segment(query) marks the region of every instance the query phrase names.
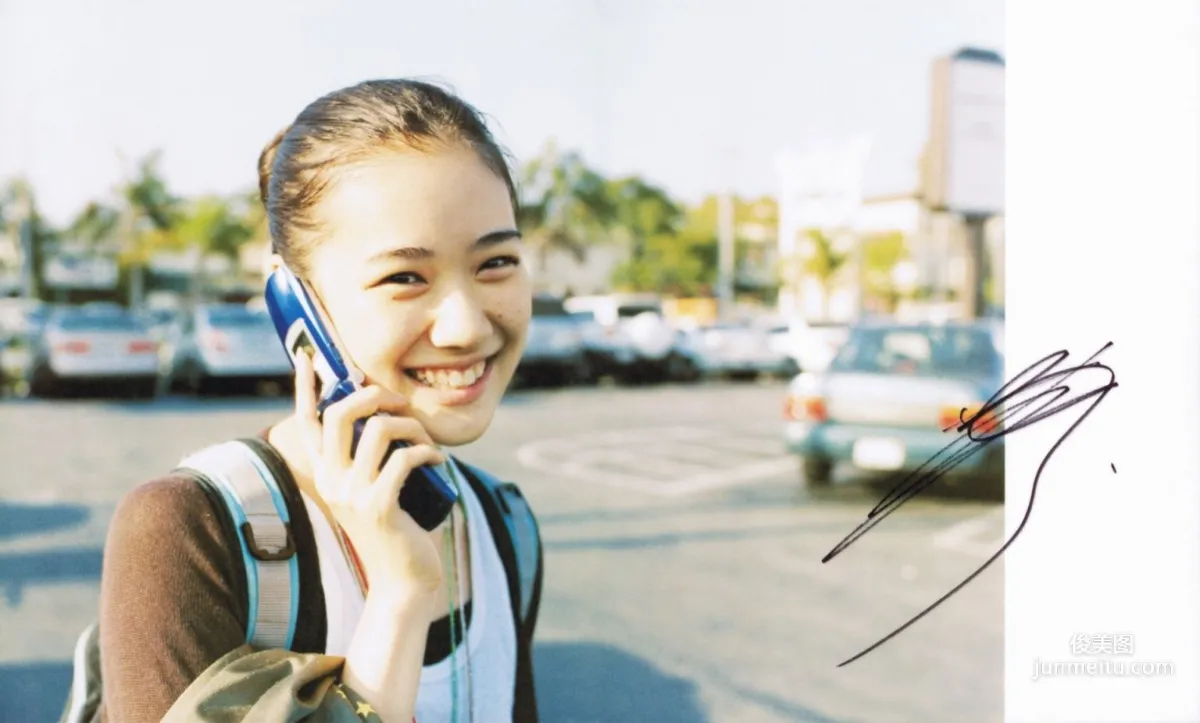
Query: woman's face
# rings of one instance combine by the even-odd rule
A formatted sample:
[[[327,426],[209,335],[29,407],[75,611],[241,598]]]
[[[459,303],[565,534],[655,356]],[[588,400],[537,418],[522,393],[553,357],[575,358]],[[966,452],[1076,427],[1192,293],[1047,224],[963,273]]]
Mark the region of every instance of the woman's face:
[[[325,307],[348,354],[369,382],[408,397],[412,416],[419,420],[438,444],[469,444],[486,430],[521,357],[531,313],[531,287],[507,187],[467,146],[453,146],[428,152],[387,152],[341,172],[316,211],[327,235],[308,256],[309,279]]]

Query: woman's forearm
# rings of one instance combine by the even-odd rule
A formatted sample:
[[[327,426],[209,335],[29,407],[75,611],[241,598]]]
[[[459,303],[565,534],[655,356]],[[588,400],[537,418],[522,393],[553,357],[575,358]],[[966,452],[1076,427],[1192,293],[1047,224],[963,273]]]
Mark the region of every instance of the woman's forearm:
[[[434,595],[420,591],[397,591],[373,586],[367,596],[364,611],[347,654],[342,680],[356,693],[370,703],[385,723],[406,723],[413,719]]]

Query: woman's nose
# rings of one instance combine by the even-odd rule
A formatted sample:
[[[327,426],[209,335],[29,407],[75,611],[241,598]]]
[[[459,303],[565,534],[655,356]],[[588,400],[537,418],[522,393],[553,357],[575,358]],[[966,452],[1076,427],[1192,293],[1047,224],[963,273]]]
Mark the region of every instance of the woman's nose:
[[[471,348],[479,345],[492,334],[492,326],[482,306],[469,294],[461,291],[448,294],[436,309],[430,336],[433,344],[439,347]]]

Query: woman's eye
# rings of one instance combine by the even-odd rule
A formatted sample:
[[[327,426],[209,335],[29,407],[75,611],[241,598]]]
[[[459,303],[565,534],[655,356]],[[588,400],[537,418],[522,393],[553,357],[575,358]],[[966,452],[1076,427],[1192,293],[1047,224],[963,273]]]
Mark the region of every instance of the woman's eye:
[[[420,275],[413,272],[403,272],[391,275],[383,279],[383,283],[393,283],[397,284],[408,285],[424,283],[424,279]]]
[[[520,265],[520,257],[509,255],[491,258],[482,265],[481,270],[495,269]]]

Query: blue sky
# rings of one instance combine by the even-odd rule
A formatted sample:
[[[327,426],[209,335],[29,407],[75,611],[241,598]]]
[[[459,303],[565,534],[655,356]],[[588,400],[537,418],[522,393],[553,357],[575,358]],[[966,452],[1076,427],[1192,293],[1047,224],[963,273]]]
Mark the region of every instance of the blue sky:
[[[871,134],[876,148],[867,171],[867,193],[906,191],[916,182],[916,160],[927,130],[930,63],[964,44],[1004,51],[1004,0],[546,0],[322,3],[311,0],[212,1],[190,5],[132,0],[5,0],[0,3],[0,179],[23,172],[31,176],[50,219],[63,221],[91,198],[106,195],[121,178],[123,167],[154,147],[162,149],[164,174],[179,193],[225,192],[252,186],[260,147],[310,100],[329,90],[371,77],[414,75],[446,81],[495,120],[499,137],[520,158],[534,154],[550,136],[562,147],[577,148],[605,173],[640,173],[689,201],[728,184],[747,194],[775,192],[774,156],[802,132]]]

